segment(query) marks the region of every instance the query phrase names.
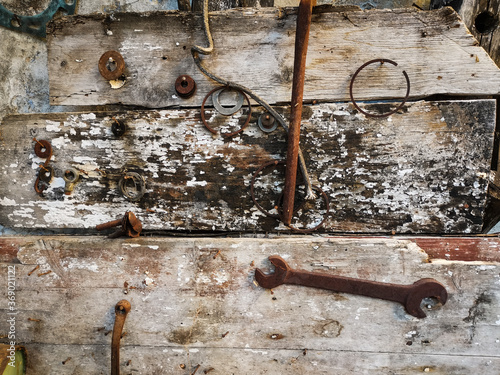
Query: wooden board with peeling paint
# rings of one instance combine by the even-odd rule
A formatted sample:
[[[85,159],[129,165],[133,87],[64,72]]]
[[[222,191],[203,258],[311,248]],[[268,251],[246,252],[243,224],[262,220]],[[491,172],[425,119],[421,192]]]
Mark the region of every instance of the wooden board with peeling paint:
[[[426,12],[413,9],[358,11],[347,8],[319,8],[313,16],[308,49],[304,95],[306,101],[318,100],[335,102],[349,100],[349,82],[357,67],[374,58],[390,59],[398,63],[397,67],[387,64],[383,67],[376,65],[369,66],[357,77],[354,94],[357,100],[392,99],[404,97],[406,84],[402,71],[406,71],[411,81],[410,98],[421,98],[436,94],[481,96],[499,94],[500,72],[495,64],[468,31],[457,14],[450,8]],[[48,38],[48,63],[50,79],[50,99],[52,105],[100,105],[114,103],[137,105],[153,108],[173,106],[199,107],[213,83],[201,73],[194,64],[190,49],[194,44],[205,45],[200,14],[174,12],[170,13],[99,15],[67,17],[53,21]],[[210,20],[215,46],[214,54],[204,58],[204,64],[217,75],[249,87],[270,103],[290,102],[296,20],[296,9],[253,9],[245,8],[210,14]],[[118,89],[113,88],[98,72],[98,61],[102,54],[110,49],[121,53],[126,63],[126,84]],[[195,96],[187,100],[177,98],[174,87],[175,78],[186,73],[196,80],[198,89]]]
[[[108,240],[98,237],[48,237],[0,238],[0,247],[13,255],[1,263],[0,281],[6,283],[8,265],[16,265],[16,291],[18,341],[24,343],[30,354],[30,374],[105,374],[108,367],[114,304],[125,297],[133,307],[125,324],[126,335],[122,339],[122,369],[143,374],[149,373],[190,374],[199,363],[201,371],[213,368],[215,374],[239,373],[302,374],[307,368],[329,375],[334,368],[339,373],[387,373],[388,369],[409,373],[434,371],[438,373],[471,373],[480,369],[481,374],[496,374],[500,364],[500,308],[499,258],[500,241],[496,238],[371,238],[299,237],[279,236],[268,239],[151,238]],[[444,307],[425,300],[426,318],[420,320],[406,314],[402,306],[391,302],[294,286],[280,286],[270,291],[253,284],[255,267],[271,271],[267,256],[280,254],[292,267],[385,282],[408,284],[425,277],[433,277],[446,286],[450,297]],[[5,289],[0,300],[0,312],[6,313],[7,301]],[[473,255],[463,259],[457,255],[464,247]],[[0,335],[8,328],[5,319],[0,321]],[[487,261],[481,260],[486,253],[490,254]]]
[[[261,109],[254,108],[250,126],[232,140],[213,135],[201,124],[199,110],[186,109],[155,111],[73,113],[10,116],[2,125],[2,140],[5,150],[0,170],[0,224],[12,227],[35,228],[91,228],[100,223],[120,217],[127,209],[135,212],[142,221],[145,230],[200,230],[257,232],[287,230],[276,219],[268,218],[257,209],[250,197],[250,181],[258,167],[269,160],[285,159],[286,139],[284,132],[262,133],[255,123]],[[419,102],[407,104],[401,113],[382,120],[363,117],[351,104],[322,104],[305,107],[301,141],[312,181],[328,194],[332,212],[323,230],[332,232],[409,233],[477,233],[481,231],[492,151],[495,110],[495,100]],[[51,141],[53,156],[50,164],[55,170],[55,176],[42,198],[34,192],[34,183],[40,166],[45,161],[34,155],[34,137]],[[273,174],[271,168],[256,180],[255,196],[262,206],[271,210],[280,196],[284,170],[279,168]],[[116,185],[125,170],[138,172],[146,178],[146,194],[139,202],[131,202],[122,196]],[[325,212],[325,204],[319,199],[298,212],[295,225],[311,227],[318,223]],[[229,129],[240,126],[247,114],[239,114],[227,120],[207,109],[207,116],[214,127]],[[65,195],[62,175],[69,166],[83,172],[71,195]],[[116,138],[111,131],[113,118],[125,122],[129,130],[122,138]],[[386,111],[386,105],[371,105],[364,107],[368,111]],[[286,118],[287,108],[279,108]]]

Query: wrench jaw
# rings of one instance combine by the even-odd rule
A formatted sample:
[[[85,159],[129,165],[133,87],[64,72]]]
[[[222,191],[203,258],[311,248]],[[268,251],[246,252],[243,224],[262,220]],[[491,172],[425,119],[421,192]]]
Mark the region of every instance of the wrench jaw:
[[[424,298],[435,298],[443,305],[446,303],[448,296],[446,289],[442,284],[433,279],[428,278],[419,280],[410,286],[410,289],[404,305],[407,312],[408,313],[420,319],[427,317],[425,313],[421,308],[421,304]]]
[[[287,264],[284,259],[277,255],[269,256],[269,260],[275,268],[275,272],[271,274],[265,274],[259,269],[255,269],[255,279],[260,286],[267,289],[272,289],[276,287],[285,283],[286,278],[290,271],[290,268]]]

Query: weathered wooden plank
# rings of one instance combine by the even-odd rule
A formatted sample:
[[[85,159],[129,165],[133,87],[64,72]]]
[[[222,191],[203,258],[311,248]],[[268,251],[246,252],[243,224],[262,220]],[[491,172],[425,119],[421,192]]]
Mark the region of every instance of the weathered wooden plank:
[[[354,374],[367,375],[392,373],[406,375],[421,373],[448,374],[469,374],[477,371],[483,375],[497,375],[500,361],[497,357],[478,357],[446,355],[391,353],[338,352],[334,347],[327,351],[312,350],[305,348],[301,350],[274,349],[258,350],[260,349],[204,348],[180,349],[160,346],[130,346],[121,344],[122,369],[123,373],[192,375],[197,366],[201,365],[196,374],[226,375],[231,374],[257,374],[261,375],[304,374],[308,373],[349,375]],[[105,374],[109,372],[109,345],[91,345],[81,346],[32,344],[28,346],[31,355],[28,367],[32,375],[55,373],[59,375],[72,375]]]
[[[250,127],[232,140],[211,135],[200,122],[198,110],[179,110],[143,112],[24,115],[8,117],[2,126],[5,151],[0,167],[0,224],[12,227],[37,228],[91,228],[102,222],[120,217],[127,210],[132,209],[143,222],[145,230],[273,231],[286,229],[277,220],[265,217],[251,201],[249,184],[258,167],[269,160],[283,158],[286,150],[284,132],[262,133],[254,123],[261,110],[256,110]],[[305,107],[304,115],[302,145],[313,181],[329,195],[333,213],[325,225],[325,231],[352,232],[451,233],[476,233],[481,231],[493,139],[495,100],[418,103],[407,104],[402,113],[381,121],[363,117],[350,104],[324,104]],[[54,149],[51,164],[55,169],[55,177],[43,198],[34,193],[34,184],[39,166],[45,160],[35,156],[33,136],[51,141]],[[146,195],[138,202],[129,202],[116,187],[125,170],[140,172],[146,179]],[[272,175],[269,170],[267,175],[257,181],[255,195],[261,204],[271,210],[280,195],[282,174]],[[63,173],[69,166],[84,171],[71,196],[64,195]],[[321,220],[324,205],[318,200],[316,209],[302,210],[298,225],[312,226]],[[117,139],[110,131],[114,116],[127,124],[127,134]],[[246,115],[233,117],[227,124],[238,128]],[[365,110],[382,112],[386,106],[368,105]],[[213,126],[222,119],[207,111]]]
[[[391,99],[403,97],[407,87],[401,71],[407,72],[411,81],[411,98],[419,98],[435,94],[466,95],[490,95],[499,93],[500,71],[467,30],[458,16],[451,8],[425,12],[410,9],[361,11],[319,8],[313,16],[306,69],[305,100],[349,101],[349,82],[356,69],[364,63],[375,58],[393,59],[399,67],[372,65],[357,77],[354,95],[358,100]],[[195,44],[205,45],[200,15],[189,13],[153,13],[149,14],[122,14],[110,17],[104,15],[78,16],[60,19],[53,22],[48,40],[51,105],[90,105],[116,103],[139,105],[147,107],[199,106],[212,84],[196,67],[191,56],[190,47]],[[211,14],[210,22],[215,42],[215,54],[203,59],[206,66],[218,75],[250,87],[259,95],[272,103],[289,101],[292,76],[294,35],[296,20],[295,9],[239,9]],[[126,84],[115,90],[100,76],[97,66],[99,58],[107,50],[118,50],[126,61]],[[189,74],[196,80],[198,87],[196,95],[188,100],[178,98],[174,89],[175,79],[182,74]]]
[[[17,339],[34,352],[35,373],[84,371],[84,367],[103,369],[108,366],[110,337],[107,333],[113,327],[113,305],[124,297],[133,305],[125,326],[127,334],[122,341],[122,364],[129,370],[136,367],[141,374],[156,368],[174,369],[182,363],[193,367],[200,363],[202,370],[212,367],[221,373],[247,373],[253,368],[258,372],[301,374],[308,365],[326,373],[328,366],[370,372],[381,373],[389,367],[410,373],[427,368],[444,373],[466,373],[477,365],[487,373],[497,369],[500,332],[500,310],[499,255],[487,261],[449,261],[447,257],[431,260],[412,238],[352,238],[280,237],[269,239],[247,238],[234,239],[154,238],[103,240],[98,237],[27,237],[17,245],[19,262],[16,266]],[[402,307],[390,302],[293,286],[281,286],[270,292],[255,285],[252,278],[255,267],[268,268],[267,256],[280,253],[294,267],[386,282],[409,283],[424,277],[434,277],[445,285],[449,293],[449,301],[443,306],[433,306],[426,310],[428,317],[420,320],[405,314]],[[435,248],[444,248],[449,241],[461,241],[456,238],[431,239]],[[0,281],[6,283],[8,263],[1,263]],[[7,306],[6,291],[2,291],[0,310],[4,312]],[[482,239],[498,250],[500,239]],[[1,238],[0,247],[14,243],[8,238]],[[7,328],[7,322],[0,320],[0,336]],[[370,361],[352,361],[368,355]],[[65,366],[60,362],[72,356]],[[28,276],[35,266],[40,267]]]
[[[458,12],[474,37],[478,40],[480,44],[489,54],[499,67],[500,65],[500,29],[499,12],[500,2],[497,0],[466,0],[458,6]]]

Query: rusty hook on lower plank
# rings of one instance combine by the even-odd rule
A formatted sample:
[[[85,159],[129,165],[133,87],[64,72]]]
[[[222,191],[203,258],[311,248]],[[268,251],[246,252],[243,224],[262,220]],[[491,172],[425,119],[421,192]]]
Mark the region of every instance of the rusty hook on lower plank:
[[[294,204],[297,169],[298,162],[301,118],[302,114],[304,81],[305,79],[306,59],[312,14],[312,10],[315,0],[301,0],[299,6],[297,20],[295,46],[294,66],[291,105],[291,114],[288,138],[284,193],[283,202],[283,212],[282,219],[285,225],[290,225],[292,217]]]
[[[113,329],[112,337],[111,352],[111,375],[120,375],[120,341],[124,324],[128,313],[131,309],[131,305],[129,301],[125,300],[121,300],[116,304],[115,309],[115,321]]]

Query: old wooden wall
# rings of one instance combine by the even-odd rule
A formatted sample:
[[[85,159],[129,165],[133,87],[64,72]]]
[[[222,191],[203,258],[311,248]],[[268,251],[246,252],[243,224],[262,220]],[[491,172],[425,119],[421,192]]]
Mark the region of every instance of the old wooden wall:
[[[4,256],[1,265],[0,279],[5,283],[9,264],[16,267],[18,340],[24,342],[30,355],[30,374],[107,374],[115,303],[124,298],[131,302],[132,309],[125,323],[126,334],[122,339],[121,362],[123,374],[192,374],[198,364],[200,374],[210,370],[212,374],[301,374],[313,372],[320,374],[413,374],[430,372],[440,374],[498,374],[500,340],[498,239],[441,239],[292,237],[227,239],[177,239],[153,238],[106,240],[94,237],[1,238]],[[427,317],[420,320],[405,313],[403,307],[391,302],[294,286],[281,286],[269,291],[254,284],[253,277],[255,267],[271,272],[267,256],[280,253],[292,267],[380,281],[408,284],[431,275],[445,285],[449,293],[449,300],[443,307],[429,300],[425,302]],[[0,331],[5,332],[8,323],[3,318],[0,322]],[[0,308],[6,310],[6,298],[1,298]]]
[[[91,236],[0,237],[0,281],[6,286],[8,267],[16,267],[16,340],[28,348],[30,374],[108,374],[114,304],[126,297],[132,305],[122,341],[122,372],[128,374],[332,374],[410,374],[431,372],[441,374],[498,374],[500,337],[499,242],[495,237],[462,237],[480,233],[485,223],[491,164],[495,165],[494,138],[500,75],[497,67],[454,11],[381,10],[371,11],[325,7],[315,9],[307,67],[306,99],[301,142],[312,179],[329,196],[331,211],[320,236],[288,236],[286,227],[260,213],[250,199],[249,183],[256,168],[267,160],[284,160],[286,137],[281,129],[266,135],[255,124],[262,109],[254,105],[249,128],[230,140],[210,133],[201,125],[199,108],[206,93],[216,86],[194,67],[189,47],[204,43],[200,14],[184,13],[125,14],[78,16],[54,21],[48,38],[51,104],[83,107],[72,113],[14,115],[4,119],[0,128],[0,224],[28,231],[74,231]],[[210,14],[216,50],[204,63],[222,77],[250,86],[288,118],[296,9],[241,9]],[[263,290],[253,280],[255,267],[271,271],[267,257],[274,254],[282,255],[293,267],[385,282],[408,284],[425,277],[435,278],[446,286],[450,299],[443,307],[425,299],[426,319],[417,320],[392,302],[292,286]],[[355,95],[363,109],[380,113],[395,105],[405,92],[404,69],[411,81],[410,99],[399,112],[385,119],[366,118],[349,103],[348,82],[359,65],[374,58],[390,58],[399,64],[372,65],[357,78]],[[120,216],[127,210],[135,211],[143,222],[146,236],[136,239],[107,239],[94,233],[94,225]],[[98,74],[97,62],[103,51],[117,49],[126,60],[126,83],[116,90]],[[42,197],[33,188],[42,160],[34,155],[35,138],[52,142],[55,177]],[[146,194],[139,202],[131,202],[122,197],[116,185],[125,170],[142,173],[146,181]],[[280,173],[275,173],[256,183],[258,200],[270,209],[280,197]],[[191,74],[199,84],[195,97],[185,101],[175,95],[173,83],[180,74]],[[248,109],[228,119],[215,114],[208,101],[208,122],[219,130],[240,127]],[[71,195],[64,195],[63,172],[69,167],[80,169],[81,177]],[[334,237],[334,233],[427,234],[434,237]],[[325,210],[318,202],[315,209],[299,211],[301,224],[314,225]],[[110,128],[116,120],[125,123],[128,131],[121,137],[114,136]],[[0,318],[0,342],[7,342],[8,323]],[[0,300],[0,312],[6,314],[8,307],[5,289]]]

